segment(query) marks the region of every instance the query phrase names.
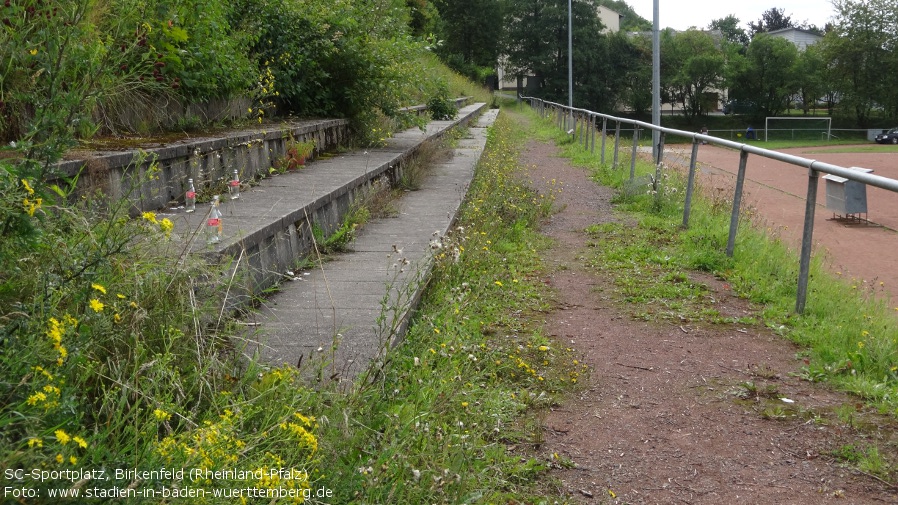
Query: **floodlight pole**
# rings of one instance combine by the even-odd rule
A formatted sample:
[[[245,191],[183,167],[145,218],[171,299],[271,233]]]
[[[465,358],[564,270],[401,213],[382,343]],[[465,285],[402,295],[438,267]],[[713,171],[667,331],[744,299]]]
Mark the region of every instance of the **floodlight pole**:
[[[661,122],[660,81],[660,41],[659,18],[659,0],[653,0],[652,61],[653,76],[652,79],[652,125],[660,127]],[[662,158],[658,151],[660,147],[660,130],[653,130],[652,135],[652,148],[653,158],[656,162]]]
[[[568,88],[570,113],[570,118],[573,119],[573,90],[572,67],[573,58],[572,57],[572,0],[568,0],[568,82]],[[567,128],[571,128],[570,124]]]

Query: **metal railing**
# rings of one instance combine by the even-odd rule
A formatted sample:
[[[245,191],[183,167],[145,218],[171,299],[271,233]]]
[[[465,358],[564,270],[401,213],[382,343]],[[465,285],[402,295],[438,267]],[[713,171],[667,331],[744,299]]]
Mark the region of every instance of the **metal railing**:
[[[659,145],[653,146],[656,168],[663,160],[665,135],[674,135],[692,139],[692,147],[689,165],[683,215],[683,226],[688,227],[694,187],[698,150],[701,142],[734,149],[741,153],[734,192],[726,254],[732,258],[734,251],[748,157],[752,154],[808,169],[808,183],[800,257],[798,285],[795,311],[800,314],[804,312],[808,290],[808,283],[819,176],[821,172],[898,193],[898,180],[888,178],[836,165],[770,150],[746,144],[698,133],[662,127],[639,121],[566,106],[537,98],[520,96],[520,100],[527,100],[532,108],[543,117],[553,117],[560,128],[574,136],[579,143],[594,153],[597,132],[601,131],[600,162],[605,163],[609,123],[614,123],[614,143],[612,168],[618,168],[622,124],[632,125],[633,139],[630,166],[630,181],[634,180],[640,130],[659,131]]]

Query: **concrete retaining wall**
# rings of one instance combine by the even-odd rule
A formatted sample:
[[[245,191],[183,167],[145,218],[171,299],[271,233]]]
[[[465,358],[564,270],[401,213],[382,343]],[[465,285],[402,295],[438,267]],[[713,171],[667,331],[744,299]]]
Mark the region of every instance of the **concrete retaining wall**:
[[[362,191],[367,191],[375,180],[385,177],[392,181],[398,180],[405,166],[424,142],[438,140],[454,128],[466,125],[483,111],[484,104],[464,108],[459,118],[453,121],[433,122],[424,135],[418,130],[409,130],[394,137],[388,147],[371,151],[367,155],[375,162],[357,171],[363,152],[348,153],[345,157],[318,161],[312,164],[316,173],[310,170],[262,181],[256,189],[264,190],[264,199],[256,199],[252,190],[235,203],[225,201],[222,205],[226,223],[230,222],[234,233],[213,249],[199,241],[193,247],[194,252],[200,252],[216,263],[231,263],[238,271],[241,288],[232,291],[228,304],[235,307],[245,303],[282,280],[285,271],[294,269],[299,262],[314,252],[313,227],[319,227],[326,237],[338,230],[352,203]],[[306,188],[324,188],[323,177],[335,182],[332,187],[305,197]],[[195,230],[201,223],[192,224]]]
[[[181,140],[167,144],[149,146],[143,150],[132,150],[115,152],[98,151],[79,159],[64,161],[58,165],[58,173],[70,179],[78,176],[75,197],[100,191],[111,200],[127,199],[132,205],[132,214],[160,209],[183,200],[188,178],[193,178],[198,193],[218,194],[236,168],[242,180],[250,180],[267,174],[274,161],[283,156],[289,140],[314,140],[318,150],[329,150],[347,142],[349,138],[348,120],[341,119],[295,122],[279,126],[230,132],[221,136]]]

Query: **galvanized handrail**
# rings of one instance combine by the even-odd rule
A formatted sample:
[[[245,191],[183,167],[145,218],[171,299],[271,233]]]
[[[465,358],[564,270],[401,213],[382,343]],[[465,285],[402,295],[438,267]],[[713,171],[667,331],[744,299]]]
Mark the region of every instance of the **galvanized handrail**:
[[[737,150],[740,154],[726,254],[733,256],[748,155],[753,154],[808,169],[808,182],[797,291],[796,313],[803,313],[806,303],[814,221],[819,173],[831,174],[850,180],[898,193],[898,180],[815,160],[792,155],[698,133],[653,125],[649,123],[571,107],[537,98],[520,96],[520,100],[529,100],[530,106],[544,116],[555,114],[559,127],[571,132],[569,121],[573,122],[572,132],[576,132],[578,123],[582,129],[577,141],[594,152],[597,129],[597,119],[601,117],[601,162],[605,163],[605,143],[608,121],[615,122],[613,167],[617,168],[621,124],[633,125],[633,151],[630,174],[631,180],[635,177],[635,161],[640,129],[660,131],[659,145],[652,148],[656,154],[655,163],[660,164],[663,159],[664,141],[666,135],[675,135],[692,139],[693,143],[688,172],[683,223],[688,228],[699,144],[703,142]]]

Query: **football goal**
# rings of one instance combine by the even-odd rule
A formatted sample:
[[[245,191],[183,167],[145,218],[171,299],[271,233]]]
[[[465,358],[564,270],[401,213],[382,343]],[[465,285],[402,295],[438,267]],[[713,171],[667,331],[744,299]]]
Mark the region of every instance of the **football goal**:
[[[793,140],[829,140],[832,138],[831,133],[831,117],[809,117],[798,116],[794,117],[765,117],[765,141],[778,140],[788,141]]]

